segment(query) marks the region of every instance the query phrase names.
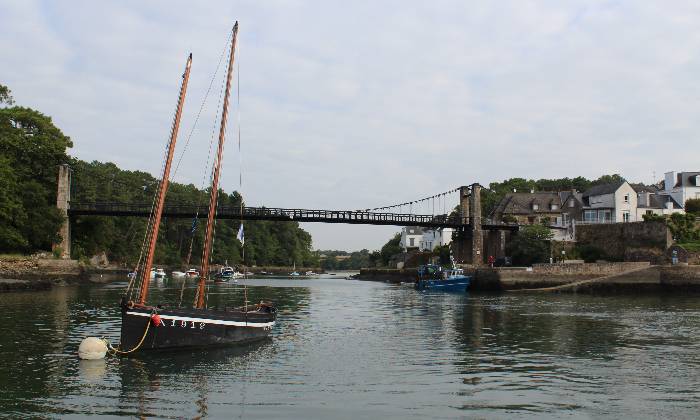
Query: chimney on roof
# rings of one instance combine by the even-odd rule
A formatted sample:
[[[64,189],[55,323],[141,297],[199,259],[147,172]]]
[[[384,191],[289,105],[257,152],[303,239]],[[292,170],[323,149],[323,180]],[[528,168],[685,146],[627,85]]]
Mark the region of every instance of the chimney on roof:
[[[671,172],[667,172],[665,173],[664,184],[664,190],[667,191],[671,191],[673,188],[675,183],[674,182],[675,174],[672,170]]]

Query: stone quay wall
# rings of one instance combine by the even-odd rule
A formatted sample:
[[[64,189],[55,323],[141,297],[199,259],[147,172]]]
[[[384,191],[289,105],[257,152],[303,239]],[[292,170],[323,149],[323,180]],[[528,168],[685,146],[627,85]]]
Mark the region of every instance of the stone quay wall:
[[[622,262],[618,263],[591,263],[569,264],[534,264],[532,269],[522,268],[481,268],[476,270],[472,284],[472,290],[501,290],[530,289],[559,286],[581,281],[617,274],[621,274],[632,270],[636,270],[651,266],[648,262]]]
[[[672,245],[672,238],[669,230],[664,222],[632,222],[630,223],[577,224],[575,228],[577,244],[593,246],[602,250],[611,258],[622,261],[651,261],[655,263],[661,263],[664,258],[663,254]]]

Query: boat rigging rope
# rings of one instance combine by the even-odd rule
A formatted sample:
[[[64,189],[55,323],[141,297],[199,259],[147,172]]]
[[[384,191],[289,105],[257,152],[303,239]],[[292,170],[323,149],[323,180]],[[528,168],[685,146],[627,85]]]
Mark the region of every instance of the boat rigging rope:
[[[161,184],[159,183],[157,188],[155,189],[152,202],[147,225],[138,260],[134,271],[134,275],[130,280],[125,291],[130,301],[134,292],[136,281],[140,276],[141,279],[138,285],[142,285],[145,282],[150,280],[150,273],[143,273],[143,271],[139,277],[139,270],[148,243],[153,234],[155,218],[154,210],[155,208],[157,198],[161,188]],[[162,163],[160,172],[162,181],[167,161],[168,150],[172,139],[172,133],[175,128],[175,123],[177,116],[177,103],[176,105],[176,110],[173,116],[171,127],[171,134],[168,141],[166,142],[163,154]],[[179,104],[179,96],[177,102]]]
[[[199,120],[201,114],[206,103],[217,74],[218,74],[224,56],[230,43],[227,38],[227,41],[222,50],[217,66],[213,75],[211,79],[207,90],[203,99],[196,117],[188,136],[183,149],[181,153],[177,162],[176,167],[171,177],[173,180],[177,173],[181,162],[188,147],[191,138]]]

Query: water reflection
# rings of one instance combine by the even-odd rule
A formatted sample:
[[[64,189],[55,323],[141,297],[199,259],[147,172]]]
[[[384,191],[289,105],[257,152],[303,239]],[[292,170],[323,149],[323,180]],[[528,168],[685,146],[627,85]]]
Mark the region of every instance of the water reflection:
[[[271,340],[251,346],[144,354],[98,361],[78,361],[74,354],[84,336],[106,336],[116,343],[119,335],[119,311],[117,305],[124,283],[79,287],[62,287],[48,292],[0,294],[0,387],[0,407],[7,416],[124,415],[140,417],[337,418],[378,417],[399,418],[571,416],[592,417],[641,416],[650,412],[667,412],[678,418],[694,415],[700,402],[700,378],[695,374],[700,366],[700,300],[692,296],[642,296],[620,297],[516,295],[457,295],[415,292],[411,288],[336,279],[298,280],[249,279],[248,300],[272,299],[279,306],[279,320]],[[211,285],[209,306],[218,307],[241,304],[244,295],[240,284]],[[151,299],[171,305],[178,304],[182,282],[167,280],[153,288]],[[185,283],[185,303],[193,296],[195,282]]]

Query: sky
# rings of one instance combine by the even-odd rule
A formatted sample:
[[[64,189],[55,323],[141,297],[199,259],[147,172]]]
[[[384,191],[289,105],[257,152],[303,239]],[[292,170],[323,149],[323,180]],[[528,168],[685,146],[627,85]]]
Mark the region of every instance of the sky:
[[[47,113],[75,145],[68,153],[84,160],[112,161],[124,169],[159,172],[187,54],[193,53],[193,66],[177,151],[179,157],[191,132],[182,163],[172,180],[202,186],[221,91],[222,69],[218,70],[208,97],[204,100],[234,21],[241,22],[237,54],[240,89],[233,89],[221,186],[228,192],[241,189],[247,204],[289,208],[362,209],[414,200],[475,182],[485,184],[513,177],[556,178],[619,173],[631,181],[651,183],[666,171],[699,170],[700,34],[700,3],[696,1],[474,1],[230,1],[198,3],[179,1],[0,1],[0,82],[11,88],[16,103]],[[302,224],[313,236],[315,249],[379,249],[400,228],[378,226]],[[201,106],[203,111],[195,130],[191,129]],[[242,147],[240,155],[236,144],[239,127]],[[238,187],[242,167],[243,187]]]

